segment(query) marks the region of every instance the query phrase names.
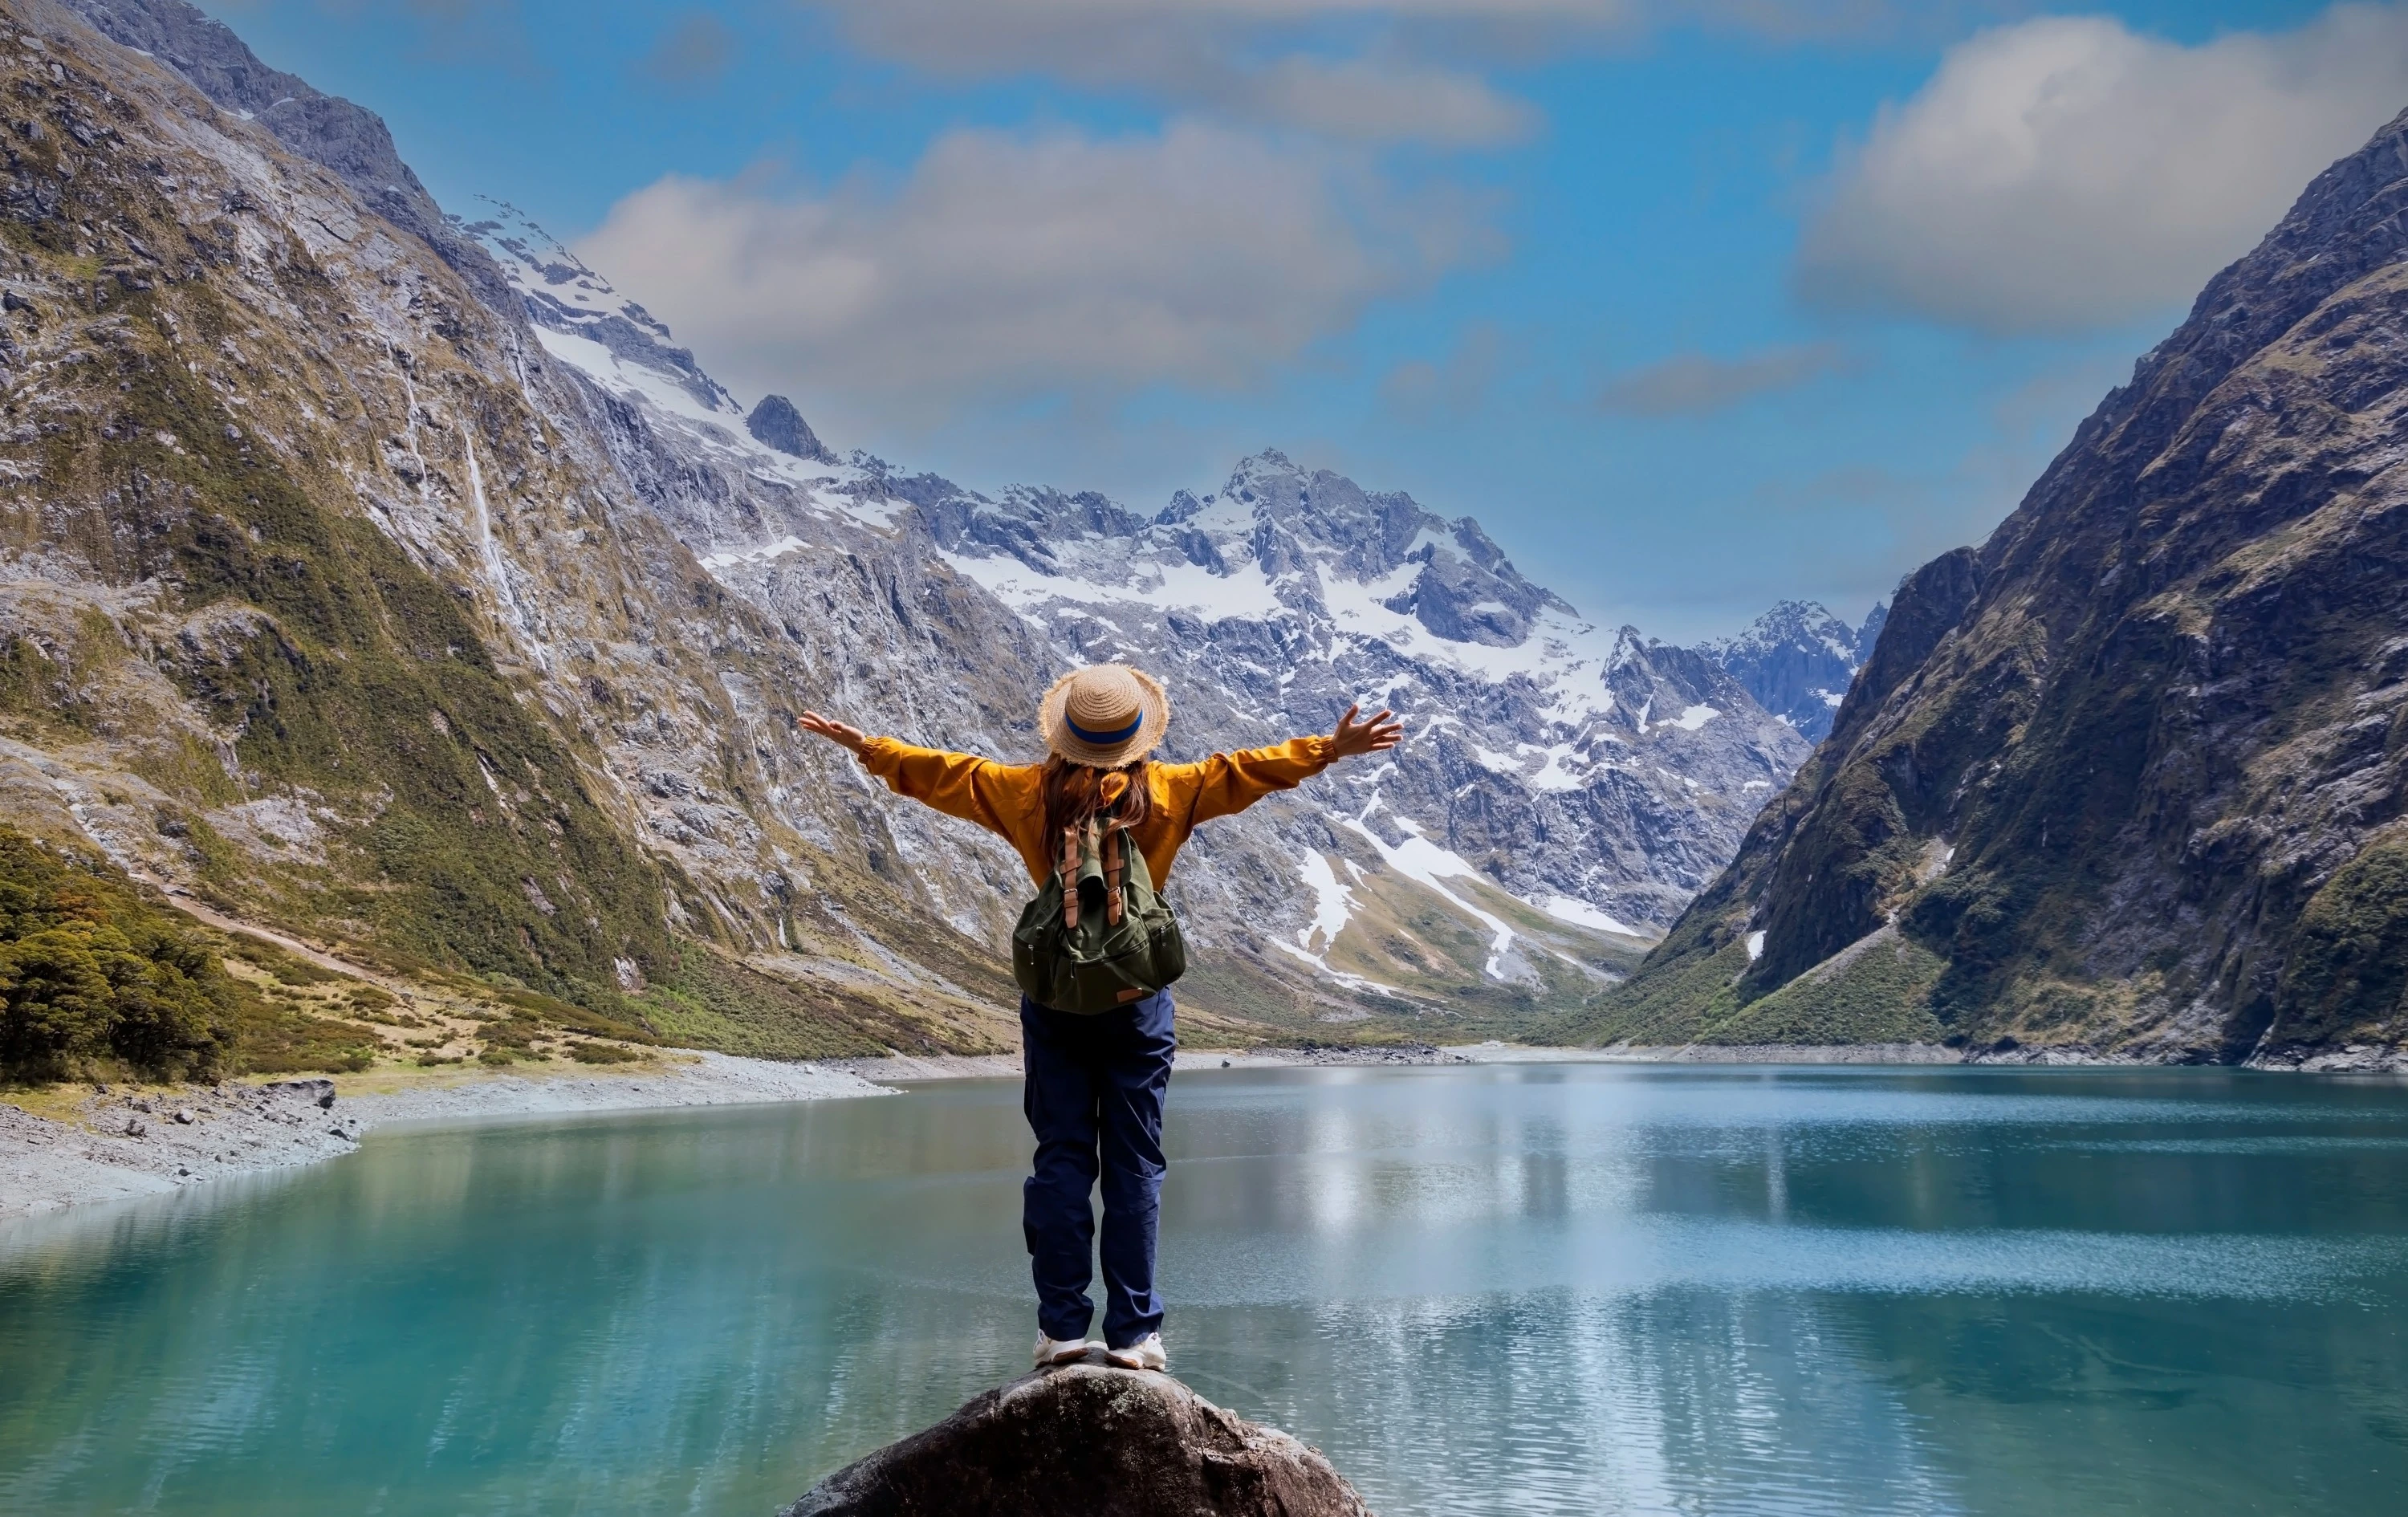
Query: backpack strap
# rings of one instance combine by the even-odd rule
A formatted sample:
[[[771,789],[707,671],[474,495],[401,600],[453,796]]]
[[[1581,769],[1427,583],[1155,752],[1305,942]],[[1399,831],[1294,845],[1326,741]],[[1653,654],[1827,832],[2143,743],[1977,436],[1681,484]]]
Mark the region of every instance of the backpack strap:
[[[1063,920],[1066,930],[1075,930],[1079,923],[1080,911],[1077,882],[1082,856],[1080,830],[1076,825],[1064,828],[1057,877],[1062,880]]]
[[[1102,861],[1107,892],[1106,912],[1108,923],[1118,926],[1125,913],[1125,903],[1122,886],[1125,829],[1114,828],[1106,834],[1103,844]]]

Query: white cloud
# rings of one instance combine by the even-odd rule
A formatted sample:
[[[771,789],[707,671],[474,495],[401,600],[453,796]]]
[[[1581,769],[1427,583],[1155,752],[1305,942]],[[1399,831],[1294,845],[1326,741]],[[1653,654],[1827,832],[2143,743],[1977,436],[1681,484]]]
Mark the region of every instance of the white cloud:
[[[1322,338],[1347,329],[1366,305],[1494,250],[1484,215],[1444,193],[1402,193],[1346,155],[1190,122],[1154,135],[1102,139],[1066,130],[1026,136],[967,129],[939,137],[899,187],[848,183],[820,195],[779,196],[755,184],[668,177],[622,200],[579,251],[738,379],[877,392],[930,409],[975,395],[1087,394],[1157,382],[1240,387]]]
[[[1345,139],[1368,141],[1419,141],[1456,146],[1479,146],[1511,141],[1527,136],[1535,122],[1535,112],[1524,103],[1502,95],[1477,76],[1392,57],[1357,57],[1328,61],[1293,54],[1254,70],[1232,71],[1201,93],[1225,110]]]
[[[2353,150],[2408,102],[2408,8],[2341,6],[2290,34],[2233,34],[2192,48],[2134,34],[2111,18],[2046,18],[1980,34],[1949,50],[1933,79],[1906,103],[1883,108],[1863,144],[1845,154],[1802,239],[1798,272],[1802,291],[1828,303],[1890,308],[1990,332],[2070,329],[2127,319],[2190,297],[2218,267],[2249,250],[2318,171]]]
[[[1608,380],[1598,394],[1598,406],[1608,411],[1649,416],[1700,415],[1722,410],[1760,395],[1795,388],[1842,366],[1843,356],[1835,343],[1770,347],[1729,360],[1700,353],[1680,354]]]
[[[1189,110],[1319,132],[1348,139],[1482,146],[1525,136],[1537,117],[1533,107],[1498,92],[1482,72],[1500,59],[1543,57],[1570,47],[1684,22],[1784,38],[1883,36],[1948,24],[1964,9],[1992,10],[2017,0],[795,0],[798,6],[830,14],[850,42],[874,54],[930,71],[974,78],[1034,71],[1089,87],[1139,92]]]

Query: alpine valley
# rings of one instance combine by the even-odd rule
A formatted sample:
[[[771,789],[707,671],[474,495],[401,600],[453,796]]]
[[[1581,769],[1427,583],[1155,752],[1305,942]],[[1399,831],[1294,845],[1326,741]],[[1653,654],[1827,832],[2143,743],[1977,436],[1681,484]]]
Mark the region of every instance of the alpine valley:
[[[453,1058],[465,1017],[488,1063],[657,1042],[779,1057],[1009,1050],[1017,1035],[1001,947],[1029,884],[1002,843],[895,797],[791,718],[810,707],[915,742],[1034,759],[1034,694],[1077,664],[1125,658],[1168,684],[1171,759],[1328,729],[1349,703],[1397,708],[1410,740],[1198,834],[1169,887],[1197,952],[1180,1001],[1192,1042],[1510,1038],[1647,1044],[1913,1043],[1973,1057],[2384,1064],[2408,1036],[2408,648],[2401,435],[2408,128],[2333,168],[2105,403],[1989,542],[1927,565],[1861,627],[1790,601],[1735,638],[1686,649],[1592,622],[1519,571],[1478,524],[1265,450],[1156,506],[1044,487],[973,488],[831,444],[779,395],[739,404],[659,322],[503,201],[438,209],[373,115],[273,69],[184,0],[0,0],[0,788],[7,951],[25,1005],[0,1059],[62,1069],[94,1040],[188,1050],[153,1066],[290,1068]]]
[[[1584,1009],[1627,972],[1732,857],[1756,811],[1791,780],[1853,672],[1861,631],[1790,604],[1731,644],[1687,650],[1593,624],[1519,572],[1480,528],[1267,450],[1155,508],[1042,487],[979,491],[826,445],[781,397],[742,407],[649,314],[502,202],[439,211],[373,115],[263,64],[230,30],[179,0],[5,0],[5,412],[0,412],[0,778],[11,829],[101,885],[210,923],[241,984],[284,995],[305,958],[518,1019],[521,1054],[573,1029],[781,1057],[1011,1047],[1013,994],[999,953],[1028,883],[1002,843],[896,799],[790,719],[810,706],[920,742],[1033,759],[1033,696],[1067,666],[1122,657],[1159,672],[1172,692],[1171,758],[1328,729],[1348,703],[1396,706],[1412,731],[1390,762],[1344,767],[1198,836],[1171,887],[1201,961],[1181,994],[1190,1038],[1521,1036]],[[280,1000],[288,1047],[344,1048],[354,1064],[423,1043],[322,995]]]

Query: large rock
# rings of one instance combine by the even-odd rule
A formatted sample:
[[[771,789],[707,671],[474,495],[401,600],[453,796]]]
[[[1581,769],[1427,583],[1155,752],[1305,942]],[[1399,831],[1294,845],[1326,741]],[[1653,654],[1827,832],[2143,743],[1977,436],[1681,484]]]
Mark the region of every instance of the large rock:
[[[911,1517],[915,1514],[1002,1517],[1370,1517],[1361,1498],[1319,1453],[1282,1432],[1245,1422],[1167,1376],[1078,1363],[1028,1376],[972,1399],[946,1421],[871,1454],[823,1480],[782,1517]]]

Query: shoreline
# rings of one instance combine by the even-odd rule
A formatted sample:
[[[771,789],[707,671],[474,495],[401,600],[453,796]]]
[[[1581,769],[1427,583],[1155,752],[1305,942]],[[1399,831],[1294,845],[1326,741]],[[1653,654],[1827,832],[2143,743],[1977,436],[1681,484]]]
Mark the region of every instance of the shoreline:
[[[679,1051],[661,1061],[630,1066],[470,1075],[316,1077],[227,1081],[218,1086],[77,1085],[0,1098],[0,1224],[112,1201],[159,1195],[215,1180],[311,1164],[354,1152],[365,1134],[384,1127],[510,1116],[645,1110],[892,1095],[892,1089],[823,1064],[786,1064],[696,1051]]]
[[[2237,1065],[2189,1065],[2061,1047],[1972,1051],[1920,1042],[1820,1045],[1612,1045],[1604,1048],[1514,1044],[1493,1040],[1477,1044],[1323,1045],[1247,1049],[1181,1048],[1176,1056],[1176,1070],[1338,1066],[1413,1066],[1545,1064],[1851,1066],[1855,1066],[2143,1069],[2217,1067],[2282,1074],[2408,1074],[2408,1050],[2353,1045],[2293,1062],[2247,1062]],[[901,1085],[959,1079],[1020,1078],[1017,1054],[934,1055],[828,1060],[824,1065],[882,1084]]]
[[[1514,1044],[1493,1040],[1476,1044],[1318,1045],[1245,1049],[1181,1048],[1174,1066],[1177,1071],[1312,1067],[1448,1066],[1530,1064],[1735,1064],[1931,1066],[2008,1061],[1968,1059],[1962,1051],[1931,1044],[1612,1046],[1604,1048]],[[828,1065],[880,1083],[901,1085],[959,1079],[1020,1078],[1018,1055],[935,1055],[828,1060]],[[2049,1062],[2100,1065],[2122,1062],[2093,1059],[2061,1059]]]
[[[0,1097],[0,1223],[165,1193],[223,1178],[313,1164],[354,1152],[366,1132],[407,1124],[896,1095],[896,1087],[951,1080],[1020,1078],[1018,1054],[899,1056],[786,1063],[681,1049],[634,1066],[574,1066],[526,1072],[380,1073],[227,1082],[216,1087],[72,1086]],[[1181,1050],[1178,1070],[1567,1064],[2170,1068],[2177,1066],[2057,1049],[1974,1053],[1932,1044],[1717,1046],[1573,1048],[1491,1043]],[[2295,1065],[2241,1066],[2278,1073],[2408,1073],[2395,1050],[2348,1049]]]

